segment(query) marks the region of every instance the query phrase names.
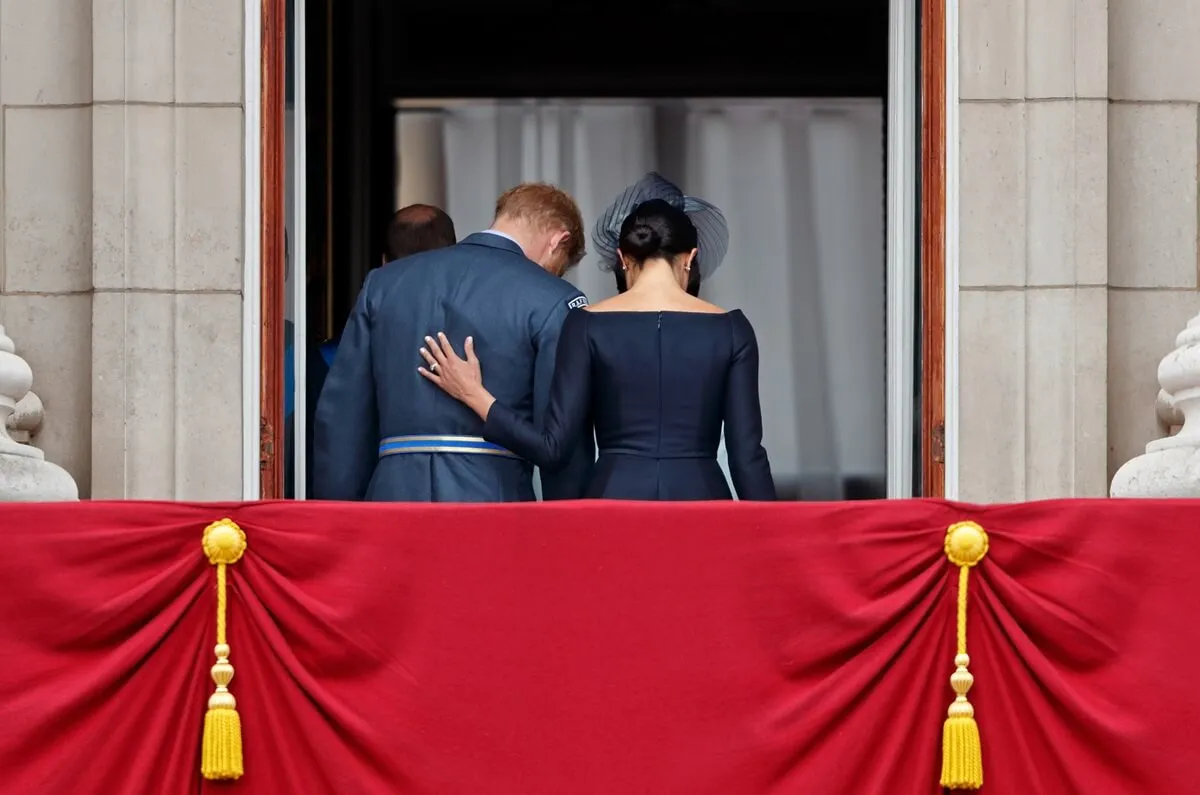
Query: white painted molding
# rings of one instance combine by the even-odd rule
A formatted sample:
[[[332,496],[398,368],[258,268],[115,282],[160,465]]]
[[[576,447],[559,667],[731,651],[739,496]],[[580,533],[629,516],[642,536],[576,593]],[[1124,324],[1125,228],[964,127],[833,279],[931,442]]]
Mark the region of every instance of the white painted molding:
[[[959,180],[959,0],[946,0],[945,85],[945,262],[945,299],[944,496],[948,499],[959,499],[960,430],[959,425],[959,248],[960,219]]]
[[[307,482],[307,422],[307,355],[308,335],[306,326],[308,317],[305,272],[307,261],[307,170],[306,147],[307,128],[306,117],[306,0],[294,0],[293,95],[293,154],[290,172],[287,177],[291,182],[293,194],[293,228],[290,232],[293,267],[299,267],[292,278],[294,331],[293,336],[294,377],[293,415],[295,419],[292,446],[294,459],[295,499],[305,499]]]
[[[261,176],[262,151],[261,130],[261,42],[262,0],[244,0],[244,86],[243,90],[244,120],[243,160],[244,164],[244,233],[242,331],[242,422],[243,428],[242,495],[245,500],[258,500],[260,493],[260,462],[261,386],[260,363],[261,341]]]

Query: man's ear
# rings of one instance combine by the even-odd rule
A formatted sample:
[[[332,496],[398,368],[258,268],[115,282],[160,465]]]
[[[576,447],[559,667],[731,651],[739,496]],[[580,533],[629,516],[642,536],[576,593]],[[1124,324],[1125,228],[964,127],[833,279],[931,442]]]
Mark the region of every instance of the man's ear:
[[[569,240],[570,234],[567,230],[561,230],[553,234],[551,241],[551,245],[553,250],[565,249],[567,241]]]

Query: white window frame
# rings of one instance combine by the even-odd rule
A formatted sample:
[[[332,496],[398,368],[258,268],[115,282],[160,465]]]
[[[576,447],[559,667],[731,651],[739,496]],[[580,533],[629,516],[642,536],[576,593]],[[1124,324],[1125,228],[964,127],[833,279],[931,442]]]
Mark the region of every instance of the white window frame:
[[[261,309],[262,286],[261,211],[262,140],[261,65],[262,0],[244,0],[244,67],[243,109],[244,131],[243,147],[244,225],[242,336],[242,495],[244,500],[257,500],[260,495],[261,480],[260,459],[262,314]]]
[[[886,207],[886,285],[887,493],[888,498],[912,497],[914,484],[914,441],[919,423],[914,397],[917,374],[915,361],[918,313],[916,290],[918,263],[917,232],[919,201],[917,193],[917,173],[921,148],[918,108],[917,65],[920,59],[917,8],[918,0],[889,0],[889,45]]]

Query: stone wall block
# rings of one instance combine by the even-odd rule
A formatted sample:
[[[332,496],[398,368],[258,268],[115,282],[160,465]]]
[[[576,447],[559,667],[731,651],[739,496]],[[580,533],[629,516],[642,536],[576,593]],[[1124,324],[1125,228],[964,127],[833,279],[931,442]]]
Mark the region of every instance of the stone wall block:
[[[1109,21],[1110,98],[1117,100],[1141,100],[1200,101],[1200,11],[1200,4],[1191,0],[1110,0]]]
[[[93,143],[96,154],[93,205],[93,250],[95,287],[104,290],[135,289],[169,290],[175,286],[175,212],[176,108],[159,105],[104,105],[93,110]]]
[[[1116,103],[1109,107],[1109,180],[1108,203],[1110,262],[1110,283],[1119,287],[1190,288],[1197,287],[1197,179],[1198,113],[1195,105],[1141,104]],[[1200,85],[1200,70],[1194,77]]]
[[[959,84],[960,98],[966,100],[1024,99],[1026,91],[1026,67],[1025,50],[1026,28],[1026,0],[971,0],[960,4],[959,15],[960,56],[959,63]]]
[[[1068,496],[1101,498],[1107,494],[1109,480],[1106,463],[1107,429],[1106,391],[1107,375],[1107,290],[1103,286],[1055,289],[1033,289],[1026,292],[1026,370],[1027,432],[1024,467],[1026,484],[1022,499],[1031,500]]]
[[[96,294],[94,308],[94,358],[107,364],[97,367],[93,387],[95,417],[93,423],[94,496],[112,498],[214,500],[235,498],[241,491],[241,296],[236,294],[206,294],[121,292]]]
[[[242,109],[223,107],[178,108],[178,133],[175,170],[176,222],[174,288],[181,290],[241,290],[243,278],[243,238]]]
[[[78,485],[81,497],[88,497],[92,470],[90,444],[92,396],[91,311],[92,295],[85,294],[46,295],[0,295],[0,320],[9,336],[18,342],[20,355],[28,362],[34,374],[34,390],[43,403],[45,420],[35,441],[36,445],[46,453],[46,458],[67,470]]]
[[[4,113],[4,282],[0,287],[5,292],[37,292],[48,293],[86,291],[92,287],[91,243],[92,173],[91,107],[61,107],[57,108],[5,108]]]
[[[3,57],[0,72],[0,100],[5,105],[79,105],[92,101],[92,31],[91,0],[0,0],[0,51]]]
[[[968,501],[1014,501],[1022,498],[1024,491],[1027,410],[1025,356],[1025,295],[1021,289],[965,291],[960,294],[959,332],[960,382],[959,403],[959,498]]]
[[[175,100],[175,0],[91,0],[93,37],[93,95],[96,102],[128,102],[169,103]]]
[[[243,0],[176,0],[176,41],[175,64],[176,86],[176,101],[184,103],[217,103],[240,104],[243,96]]]
[[[1025,279],[1027,235],[1026,108],[1025,103],[965,103],[960,106],[960,284],[965,287],[1022,285]]]
[[[1107,103],[1101,100],[1033,102],[1026,105],[1027,130],[1026,197],[1028,235],[1024,284],[1044,286],[1103,285],[1108,279],[1107,214],[1108,149],[1107,144]]]

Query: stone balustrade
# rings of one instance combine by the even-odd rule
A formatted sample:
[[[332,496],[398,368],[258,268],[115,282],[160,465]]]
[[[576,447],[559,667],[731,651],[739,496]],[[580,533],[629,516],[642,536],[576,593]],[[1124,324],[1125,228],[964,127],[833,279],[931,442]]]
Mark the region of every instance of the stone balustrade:
[[[1158,367],[1158,378],[1161,388],[1155,403],[1155,410],[1163,437],[1147,444],[1145,453],[1130,460],[1118,470],[1112,482],[1110,492],[1113,497],[1170,498],[1200,498],[1200,315],[1194,316],[1176,339],[1176,348],[1165,356]]]
[[[43,452],[32,444],[45,416],[41,399],[32,391],[33,373],[27,362],[16,354],[15,345],[0,324],[0,502],[27,501],[71,501],[79,499],[76,482],[64,469],[46,460]]]

